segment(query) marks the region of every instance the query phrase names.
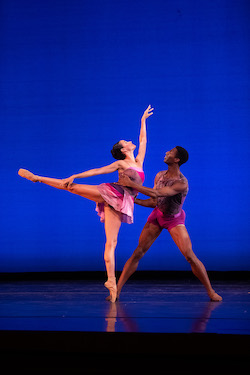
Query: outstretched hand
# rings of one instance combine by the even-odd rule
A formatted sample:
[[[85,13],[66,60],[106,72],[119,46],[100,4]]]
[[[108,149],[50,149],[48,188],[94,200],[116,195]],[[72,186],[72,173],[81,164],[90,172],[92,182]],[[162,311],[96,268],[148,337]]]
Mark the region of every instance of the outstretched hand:
[[[152,105],[149,105],[146,110],[145,110],[143,115],[142,118],[143,119],[145,120],[152,115],[153,115],[153,110],[155,109],[150,106]]]
[[[129,187],[133,186],[131,185],[133,184],[131,179],[126,175],[122,173],[119,175],[119,179],[118,183],[123,186]]]
[[[63,184],[64,188],[68,188],[69,186],[73,184],[74,178],[73,176],[70,177],[62,180],[63,182]]]

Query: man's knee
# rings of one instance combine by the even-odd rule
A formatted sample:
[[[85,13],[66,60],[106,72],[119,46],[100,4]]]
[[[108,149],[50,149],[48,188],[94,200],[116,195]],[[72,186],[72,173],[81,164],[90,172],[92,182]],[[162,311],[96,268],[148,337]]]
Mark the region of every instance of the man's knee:
[[[138,261],[145,255],[146,251],[143,247],[139,246],[138,246],[134,252],[132,256],[135,261]]]
[[[188,263],[192,264],[190,265],[194,264],[197,258],[196,257],[192,250],[193,249],[188,249],[184,251],[183,250],[183,255],[184,255]]]

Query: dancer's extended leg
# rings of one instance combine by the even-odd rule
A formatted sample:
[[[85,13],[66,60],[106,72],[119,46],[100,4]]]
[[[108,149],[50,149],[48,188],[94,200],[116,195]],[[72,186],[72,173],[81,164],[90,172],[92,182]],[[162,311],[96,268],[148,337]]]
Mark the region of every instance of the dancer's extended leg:
[[[131,275],[135,272],[138,266],[140,260],[145,254],[150,247],[160,234],[162,230],[161,228],[157,226],[147,222],[144,227],[142,231],[139,239],[139,243],[137,247],[132,255],[125,264],[122,272],[119,279],[117,287],[117,293],[119,297],[122,288]]]
[[[77,184],[74,183],[68,186],[64,186],[63,180],[59,179],[52,178],[35,175],[31,172],[27,170],[23,169],[20,169],[18,173],[20,176],[34,182],[40,182],[50,186],[61,190],[65,190],[70,192],[81,196],[98,203],[103,203],[104,201],[97,188],[95,185],[91,185]]]
[[[104,257],[108,278],[107,282],[103,285],[108,288],[110,292],[110,296],[109,300],[112,302],[116,302],[117,290],[115,274],[115,258],[114,254],[117,243],[117,239],[119,231],[121,224],[121,214],[106,204],[104,210],[105,212],[105,226],[106,240]]]
[[[186,228],[183,224],[175,227],[170,230],[170,234],[176,244],[181,252],[185,257],[188,262],[190,263],[192,271],[197,278],[199,279],[206,289],[209,296],[212,301],[220,302],[223,298],[217,294],[212,287],[205,268],[202,262],[197,258],[192,249],[192,246],[190,238]]]

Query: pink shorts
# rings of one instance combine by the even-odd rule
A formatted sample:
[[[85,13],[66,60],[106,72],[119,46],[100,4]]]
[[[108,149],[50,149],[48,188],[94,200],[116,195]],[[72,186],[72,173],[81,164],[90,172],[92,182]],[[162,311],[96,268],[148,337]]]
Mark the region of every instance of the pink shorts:
[[[160,211],[158,207],[156,207],[149,216],[147,222],[157,226],[161,229],[166,229],[169,231],[173,228],[178,225],[185,225],[185,219],[186,215],[183,209],[181,212],[175,215],[171,216],[164,215],[164,213]]]

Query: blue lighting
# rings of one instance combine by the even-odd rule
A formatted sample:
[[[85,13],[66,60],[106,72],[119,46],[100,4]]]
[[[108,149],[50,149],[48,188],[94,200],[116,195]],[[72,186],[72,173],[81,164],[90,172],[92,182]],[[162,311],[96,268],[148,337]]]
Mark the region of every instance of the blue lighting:
[[[91,168],[103,166],[113,161],[110,150],[119,139],[130,139],[138,144],[140,117],[149,103],[155,108],[154,115],[148,119],[148,148],[144,166],[146,178],[144,185],[152,187],[156,173],[166,168],[163,159],[166,151],[178,144],[189,150],[190,160],[180,169],[189,180],[190,190],[183,208],[187,215],[186,224],[192,240],[194,251],[209,270],[250,270],[249,209],[248,205],[250,144],[249,65],[250,42],[249,2],[245,0],[194,1],[178,0],[117,0],[66,0],[62,1],[2,0],[0,69],[1,73],[0,112],[1,134],[1,232],[0,272],[104,270],[103,256],[105,239],[104,229],[95,211],[95,204],[80,197],[39,184],[34,184],[19,177],[16,171],[22,167],[45,176],[64,178]],[[189,266],[165,230],[140,263],[140,270],[189,270]],[[135,224],[122,226],[116,253],[117,269],[121,270],[125,262],[137,245],[139,235],[152,209],[135,206]],[[78,181],[87,184],[117,181],[117,173]]]

